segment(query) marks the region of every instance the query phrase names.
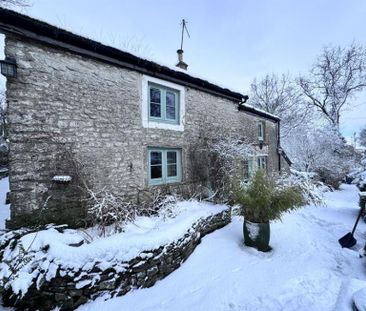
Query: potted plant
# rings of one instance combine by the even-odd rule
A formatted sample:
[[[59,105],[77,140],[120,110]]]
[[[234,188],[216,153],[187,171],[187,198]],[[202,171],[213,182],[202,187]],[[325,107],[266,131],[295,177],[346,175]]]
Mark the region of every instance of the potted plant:
[[[248,246],[257,248],[260,251],[267,251],[271,250],[269,245],[270,235],[270,221],[276,220],[280,219],[283,213],[293,210],[304,204],[303,196],[300,187],[281,184],[279,180],[268,178],[263,170],[257,170],[253,177],[247,184],[235,183],[233,192],[234,198],[234,203],[239,205],[241,214],[244,218],[243,230],[244,236],[244,243]]]

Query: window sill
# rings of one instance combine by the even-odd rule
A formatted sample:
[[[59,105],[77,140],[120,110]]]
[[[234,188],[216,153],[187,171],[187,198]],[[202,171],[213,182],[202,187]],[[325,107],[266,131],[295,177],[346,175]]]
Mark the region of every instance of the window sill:
[[[157,122],[149,120],[144,120],[143,123],[143,127],[148,128],[161,129],[179,131],[184,131],[184,125],[182,124],[174,124],[162,122]]]
[[[183,183],[183,181],[171,181],[173,182],[159,183],[150,183],[149,181],[148,186],[149,187],[158,187],[165,186],[178,185]]]

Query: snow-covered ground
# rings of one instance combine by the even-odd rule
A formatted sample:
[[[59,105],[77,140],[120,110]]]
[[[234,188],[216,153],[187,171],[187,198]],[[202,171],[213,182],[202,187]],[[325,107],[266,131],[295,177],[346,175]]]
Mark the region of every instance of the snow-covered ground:
[[[358,192],[356,186],[343,184],[340,191],[326,193],[326,201],[323,207],[308,206],[284,217],[282,221],[271,224],[271,245],[274,250],[270,253],[262,253],[244,246],[242,242],[242,218],[234,218],[231,224],[205,237],[195,251],[180,268],[150,288],[135,290],[124,296],[105,301],[99,299],[81,306],[78,311],[95,310],[147,310],[151,311],[162,310],[279,310],[307,310],[318,311],[336,310],[340,311],[351,310],[351,298],[354,292],[366,287],[365,259],[359,257],[358,250],[364,246],[366,224],[361,220],[355,235],[358,241],[354,250],[342,249],[338,243],[338,239],[351,230],[358,213]],[[1,192],[0,200],[5,200],[6,180],[0,180]]]
[[[150,310],[256,310],[322,310],[351,310],[350,300],[353,293],[366,286],[365,260],[360,258],[357,250],[362,248],[364,242],[365,224],[361,221],[355,235],[358,241],[355,250],[343,249],[338,245],[338,239],[351,230],[358,213],[358,192],[356,186],[342,184],[341,191],[326,194],[326,206],[322,207],[309,206],[292,214],[286,215],[281,222],[273,223],[271,227],[271,245],[274,250],[270,253],[261,253],[242,244],[242,220],[236,217],[231,224],[205,237],[195,251],[181,267],[166,278],[160,281],[150,288],[136,290],[124,296],[105,301],[100,299],[80,307],[78,311],[95,310]]]

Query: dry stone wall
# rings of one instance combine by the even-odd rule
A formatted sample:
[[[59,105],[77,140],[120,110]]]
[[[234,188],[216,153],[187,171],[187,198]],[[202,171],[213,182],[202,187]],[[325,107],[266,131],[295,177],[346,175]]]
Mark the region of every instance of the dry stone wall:
[[[58,306],[63,310],[73,310],[90,299],[94,299],[99,296],[108,293],[112,296],[121,296],[134,289],[150,287],[181,266],[181,265],[191,254],[204,236],[209,233],[224,226],[230,222],[230,210],[225,210],[222,212],[198,221],[192,227],[182,238],[168,245],[161,246],[157,249],[144,251],[137,257],[127,262],[117,262],[106,270],[101,270],[97,263],[88,270],[66,271],[60,267],[55,278],[48,282],[45,281],[39,285],[39,290],[35,281],[24,297],[17,299],[10,289],[3,291],[3,301],[6,306],[16,307],[21,309],[40,310],[50,310]]]

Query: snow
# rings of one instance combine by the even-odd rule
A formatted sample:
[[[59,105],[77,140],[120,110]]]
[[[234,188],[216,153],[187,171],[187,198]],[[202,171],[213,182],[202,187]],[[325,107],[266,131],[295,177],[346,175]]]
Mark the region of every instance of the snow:
[[[241,104],[241,106],[246,107],[252,109],[257,112],[262,113],[271,117],[273,117],[279,119],[280,119],[280,117],[274,114],[268,112],[264,110],[254,106],[247,104]]]
[[[71,176],[63,175],[57,175],[53,177],[52,180],[52,181],[57,182],[69,182],[73,179],[72,178]]]
[[[177,270],[150,288],[135,290],[124,296],[105,301],[101,298],[80,307],[78,311],[107,310],[150,310],[256,310],[305,310],[319,311],[336,310],[351,310],[352,297],[355,292],[366,286],[365,259],[359,257],[358,249],[362,248],[364,242],[365,223],[360,223],[355,233],[358,243],[354,249],[342,249],[338,243],[338,239],[351,230],[358,213],[358,189],[352,185],[342,185],[340,191],[325,193],[325,205],[320,207],[309,206],[283,217],[282,222],[271,223],[271,244],[273,251],[269,253],[263,253],[243,245],[242,228],[242,219],[238,217],[234,218],[231,224],[203,238],[202,242],[184,264]]]
[[[6,205],[5,202],[6,198],[6,194],[9,190],[9,183],[8,178],[2,178],[0,181],[0,232],[5,229],[5,220],[10,218],[10,212],[9,205]]]
[[[208,203],[193,201],[178,202],[175,210],[178,215],[174,218],[165,218],[160,216],[154,217],[138,217],[134,223],[129,223],[126,227],[124,232],[95,240],[89,244],[85,244],[79,247],[74,247],[67,245],[80,242],[80,235],[78,231],[72,230],[68,230],[62,234],[55,230],[39,231],[36,241],[32,246],[32,249],[36,250],[48,244],[50,245],[48,255],[50,259],[66,268],[82,268],[85,264],[98,261],[103,262],[117,258],[121,261],[127,261],[132,259],[139,255],[142,251],[156,249],[163,245],[171,243],[181,238],[199,218],[204,218],[222,211],[227,208],[225,205],[216,205]],[[32,241],[34,234],[29,234],[21,239],[28,238],[22,245],[28,245],[28,241]]]
[[[255,240],[257,239],[259,232],[259,227],[255,224],[248,221],[247,222],[247,227],[250,239],[254,241]]]
[[[357,308],[357,310],[362,311],[366,311],[366,287],[363,288],[355,293],[353,296],[354,303]]]
[[[61,231],[53,227],[43,230],[26,234],[21,237],[16,247],[6,246],[3,257],[4,261],[0,263],[0,279],[12,277],[8,284],[17,295],[24,295],[35,280],[44,276],[48,281],[55,277],[59,266],[64,270],[69,269],[71,274],[80,269],[88,272],[96,263],[102,271],[112,267],[117,271],[123,271],[126,266],[122,263],[139,256],[141,252],[152,250],[179,240],[186,234],[199,219],[208,217],[228,209],[227,205],[220,205],[192,200],[177,202],[173,209],[175,217],[168,217],[163,214],[152,217],[137,217],[135,221],[126,225],[123,232],[109,236],[97,238],[80,246],[74,247],[84,240],[85,230],[65,229]],[[18,260],[23,253],[26,253],[23,263],[17,270],[13,275],[11,266],[17,265]],[[93,235],[90,230],[88,236]],[[5,234],[0,240],[5,239]],[[43,275],[40,271],[45,271]]]

